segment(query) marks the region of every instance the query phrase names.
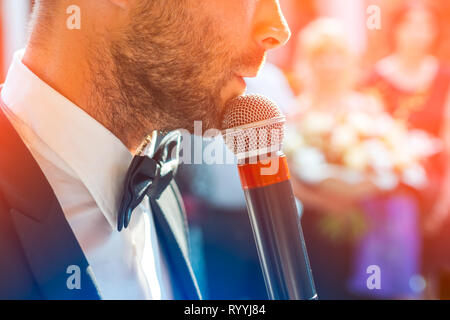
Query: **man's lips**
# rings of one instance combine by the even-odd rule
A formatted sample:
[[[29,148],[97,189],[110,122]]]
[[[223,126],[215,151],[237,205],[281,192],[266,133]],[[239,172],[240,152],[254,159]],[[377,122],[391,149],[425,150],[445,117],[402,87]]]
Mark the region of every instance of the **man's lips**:
[[[236,79],[236,80],[240,85],[242,87],[245,89],[246,85],[247,86],[245,81],[243,77],[241,76],[234,75],[234,77],[232,78]]]
[[[235,75],[235,76],[243,86],[246,86],[246,82],[245,82],[244,78],[253,78],[257,76],[258,72],[256,70],[256,72],[238,73],[233,74]]]
[[[252,72],[240,73],[235,73],[236,76],[242,78],[253,78],[257,76],[258,72],[259,71],[250,71]]]

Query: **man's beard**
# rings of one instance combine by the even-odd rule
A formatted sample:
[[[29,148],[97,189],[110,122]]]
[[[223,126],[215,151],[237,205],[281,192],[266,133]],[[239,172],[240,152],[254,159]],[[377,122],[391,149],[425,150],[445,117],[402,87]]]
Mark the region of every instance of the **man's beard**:
[[[118,105],[115,116],[123,115],[114,120],[122,122],[121,118],[132,115],[133,123],[129,125],[166,131],[182,128],[192,132],[195,121],[201,121],[204,129],[220,127],[225,102],[221,101],[220,90],[232,77],[233,60],[225,43],[216,32],[212,21],[203,20],[201,24],[194,24],[195,19],[176,5],[165,5],[165,8],[143,8],[132,17],[130,24],[122,37],[110,42],[109,51],[114,70],[112,74],[115,85],[119,91],[114,104]]]
[[[211,53],[190,37],[189,31],[183,36],[187,39],[168,38],[173,34],[158,34],[150,30],[155,27],[155,20],[145,29],[140,26],[135,26],[142,30],[142,34],[136,30],[128,35],[126,40],[111,44],[111,55],[113,59],[116,78],[124,104],[128,111],[135,115],[135,119],[143,125],[148,121],[157,126],[161,130],[172,130],[180,128],[192,130],[194,121],[201,120],[205,127],[216,127],[220,124],[221,112],[223,108],[223,103],[220,98],[220,89],[231,77],[231,67],[222,66],[216,66],[217,61],[223,61],[230,66],[230,58],[225,55],[219,57],[213,52],[221,52],[215,48]],[[230,73],[223,72],[222,67]],[[206,25],[203,29],[212,28]],[[214,41],[204,39],[210,43]]]
[[[172,4],[154,4],[160,1],[148,1],[130,17],[130,23],[122,33],[105,45],[106,52],[97,52],[96,72],[93,80],[97,99],[100,105],[105,107],[112,131],[133,140],[144,138],[135,134],[147,135],[151,130],[169,131],[182,128],[193,132],[194,121],[201,121],[203,130],[214,128],[220,129],[226,102],[221,95],[221,89],[235,77],[234,72],[244,66],[259,66],[264,55],[263,51],[256,49],[246,50],[246,54],[235,48],[219,34],[222,28],[206,17],[201,18],[190,15],[183,7],[182,0]],[[106,68],[110,72],[102,72],[102,63]]]

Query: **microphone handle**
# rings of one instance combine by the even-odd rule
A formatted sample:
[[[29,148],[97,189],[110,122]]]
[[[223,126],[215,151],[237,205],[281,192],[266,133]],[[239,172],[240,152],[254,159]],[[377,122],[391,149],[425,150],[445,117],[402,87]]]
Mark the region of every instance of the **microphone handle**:
[[[269,297],[272,300],[309,300],[318,298],[316,291],[297,208],[290,180],[286,180],[272,184],[251,188],[244,188],[245,196],[250,220]]]

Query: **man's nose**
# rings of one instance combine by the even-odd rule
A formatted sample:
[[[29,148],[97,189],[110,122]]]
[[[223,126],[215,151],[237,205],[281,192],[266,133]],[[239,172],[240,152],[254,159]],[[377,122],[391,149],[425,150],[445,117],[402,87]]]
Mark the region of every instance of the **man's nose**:
[[[258,5],[255,17],[254,34],[257,42],[266,50],[274,49],[283,45],[288,41],[291,35],[291,32],[285,18],[282,13],[278,0],[261,0]]]

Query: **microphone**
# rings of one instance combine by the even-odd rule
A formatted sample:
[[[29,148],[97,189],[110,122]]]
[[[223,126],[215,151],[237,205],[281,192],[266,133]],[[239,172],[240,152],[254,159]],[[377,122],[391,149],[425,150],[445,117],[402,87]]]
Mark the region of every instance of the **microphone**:
[[[285,118],[277,106],[271,100],[259,95],[244,95],[231,100],[227,106],[222,125],[222,134],[227,146],[236,156],[238,160],[238,169],[242,186],[244,191],[248,211],[269,298],[273,300],[294,300],[317,299],[317,295],[305,243],[289,173],[286,157],[281,151],[284,129]]]

